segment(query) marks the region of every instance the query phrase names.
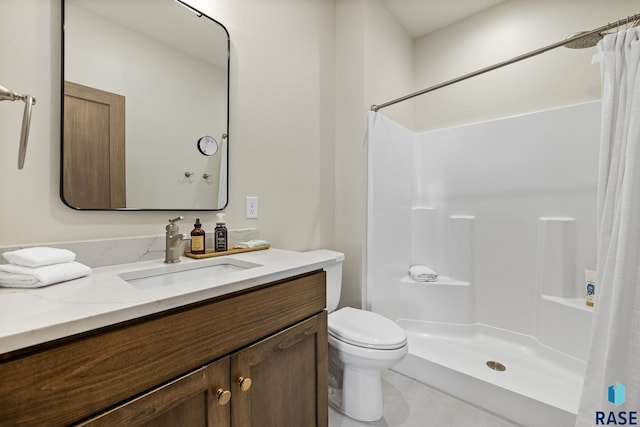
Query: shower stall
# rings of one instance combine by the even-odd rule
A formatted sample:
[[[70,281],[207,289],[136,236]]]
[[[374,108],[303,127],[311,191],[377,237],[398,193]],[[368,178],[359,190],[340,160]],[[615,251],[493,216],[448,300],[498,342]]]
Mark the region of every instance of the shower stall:
[[[416,134],[379,113],[380,109],[561,47],[577,48],[592,47],[611,30],[640,25],[640,13],[590,31],[580,32],[562,41],[370,108],[368,135],[367,308],[397,321],[408,334],[409,355],[392,369],[526,426],[574,426],[577,413],[585,414],[580,402],[584,379],[599,372],[586,372],[587,362],[594,350],[590,343],[594,308],[586,305],[586,270],[596,270],[597,244],[598,173],[602,112],[598,101]],[[437,281],[414,281],[408,270],[413,266],[427,267],[437,273]]]
[[[409,337],[409,354],[394,370],[527,426],[573,425],[578,408],[587,357],[593,309],[585,304],[584,270],[596,270],[596,187],[601,103],[594,102],[423,133],[414,133],[375,111],[369,114],[369,141],[367,293],[368,308],[400,323]],[[416,282],[407,274],[411,265],[428,266],[439,274],[436,282]]]

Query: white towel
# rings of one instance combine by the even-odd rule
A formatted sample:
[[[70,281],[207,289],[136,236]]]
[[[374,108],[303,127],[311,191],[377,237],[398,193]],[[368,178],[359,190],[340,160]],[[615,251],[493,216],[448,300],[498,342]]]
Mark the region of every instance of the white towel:
[[[417,265],[415,266],[411,266],[409,270],[409,274],[412,279],[416,281],[427,282],[433,282],[438,280],[438,274],[430,268],[425,266]]]
[[[76,254],[74,252],[64,249],[45,247],[32,247],[3,253],[3,256],[9,263],[22,266],[31,267],[38,267],[60,263],[72,262],[75,261]]]
[[[74,279],[88,275],[92,272],[91,268],[78,262],[69,262],[39,267],[28,267],[10,264],[6,264],[0,265],[0,286],[18,288],[36,288]]]
[[[255,239],[256,240],[251,240],[243,242],[240,242],[236,243],[234,247],[240,249],[261,247],[269,245],[268,241]]]

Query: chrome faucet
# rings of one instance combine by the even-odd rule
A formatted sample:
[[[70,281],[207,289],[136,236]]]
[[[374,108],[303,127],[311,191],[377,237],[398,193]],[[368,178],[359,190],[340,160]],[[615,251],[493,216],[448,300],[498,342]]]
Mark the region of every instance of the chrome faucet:
[[[166,227],[166,235],[165,263],[175,263],[180,262],[180,247],[182,242],[189,239],[188,234],[179,234],[179,227],[175,222],[184,219],[183,215],[169,220],[169,223]]]

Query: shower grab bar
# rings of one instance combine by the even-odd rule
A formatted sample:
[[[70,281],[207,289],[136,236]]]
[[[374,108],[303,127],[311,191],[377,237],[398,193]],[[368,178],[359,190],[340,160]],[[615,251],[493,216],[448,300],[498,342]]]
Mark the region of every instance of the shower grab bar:
[[[600,34],[614,28],[618,28],[624,25],[635,24],[640,18],[640,13],[603,26],[593,30],[579,33],[560,41],[535,50],[498,63],[441,83],[413,93],[395,99],[381,104],[375,104],[371,106],[371,111],[376,112],[381,109],[395,104],[436,90],[500,68],[546,52],[550,50],[570,44],[577,41],[585,39],[591,36]]]
[[[36,104],[36,98],[29,95],[21,95],[0,85],[0,101],[10,100],[11,101],[22,100],[25,104],[22,123],[20,141],[18,156],[18,170],[23,168],[25,159],[30,126],[32,106]]]

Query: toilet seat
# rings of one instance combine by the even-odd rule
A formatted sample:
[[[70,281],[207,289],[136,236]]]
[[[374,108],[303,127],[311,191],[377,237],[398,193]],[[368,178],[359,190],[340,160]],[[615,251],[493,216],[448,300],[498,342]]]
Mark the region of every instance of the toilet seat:
[[[403,329],[394,322],[376,313],[349,307],[345,307],[330,314],[328,318],[328,331],[329,335],[338,340],[356,346],[370,349],[385,350],[392,350],[401,348],[407,344],[407,338]]]

